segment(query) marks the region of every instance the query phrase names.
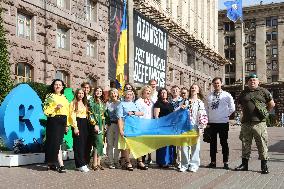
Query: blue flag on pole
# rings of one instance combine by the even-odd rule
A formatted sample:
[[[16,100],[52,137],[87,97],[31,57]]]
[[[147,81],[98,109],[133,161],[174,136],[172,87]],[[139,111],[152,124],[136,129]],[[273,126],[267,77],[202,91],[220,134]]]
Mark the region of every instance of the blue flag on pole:
[[[235,22],[240,18],[242,20],[243,13],[242,12],[242,0],[235,0],[233,1],[228,1],[224,2],[224,4],[227,8],[227,16],[231,21]]]

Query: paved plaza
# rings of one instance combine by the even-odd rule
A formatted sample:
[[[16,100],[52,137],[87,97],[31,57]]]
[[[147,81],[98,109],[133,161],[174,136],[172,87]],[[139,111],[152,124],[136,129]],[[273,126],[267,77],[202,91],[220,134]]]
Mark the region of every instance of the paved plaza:
[[[284,188],[284,128],[275,127],[273,128],[268,128],[269,136],[269,151],[270,157],[269,166],[270,174],[266,175],[260,174],[260,162],[258,159],[257,150],[254,143],[252,150],[252,157],[249,163],[249,172],[238,172],[231,170],[226,170],[222,169],[222,155],[220,146],[217,155],[218,159],[217,166],[221,168],[211,169],[203,167],[208,164],[210,160],[209,153],[209,144],[202,142],[201,162],[202,166],[197,173],[186,172],[182,174],[173,168],[163,169],[153,166],[147,171],[138,170],[136,169],[132,172],[121,170],[114,170],[106,169],[103,171],[91,171],[87,173],[82,173],[74,170],[74,161],[66,161],[65,164],[68,170],[67,174],[62,174],[52,171],[46,171],[45,165],[33,165],[9,168],[5,167],[0,167],[0,188],[52,188],[101,188],[105,189],[120,188],[197,188],[205,189],[214,188],[258,188],[256,189],[267,188],[276,189]],[[238,138],[240,127],[231,125],[229,134],[230,156],[230,166],[232,169],[240,163],[241,144]]]

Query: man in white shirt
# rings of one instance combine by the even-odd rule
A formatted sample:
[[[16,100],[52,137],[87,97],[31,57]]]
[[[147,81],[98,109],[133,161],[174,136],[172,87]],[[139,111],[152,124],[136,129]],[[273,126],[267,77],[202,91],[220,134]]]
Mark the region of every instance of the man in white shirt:
[[[215,90],[208,95],[208,105],[207,109],[208,113],[208,126],[210,129],[211,134],[210,151],[211,163],[206,167],[212,168],[216,168],[217,139],[217,134],[219,134],[220,142],[222,147],[223,161],[224,165],[223,169],[229,169],[228,163],[229,155],[229,148],[227,140],[228,140],[229,122],[229,118],[231,114],[235,111],[235,107],[234,100],[230,93],[226,92],[221,89],[222,83],[222,78],[217,77],[212,80],[213,86]]]

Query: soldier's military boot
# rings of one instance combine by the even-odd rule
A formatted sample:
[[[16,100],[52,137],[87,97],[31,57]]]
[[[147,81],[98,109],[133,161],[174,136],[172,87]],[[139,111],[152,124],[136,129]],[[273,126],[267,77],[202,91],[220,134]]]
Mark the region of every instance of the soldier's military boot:
[[[237,171],[248,171],[248,159],[244,158],[242,158],[242,162],[241,165],[240,165],[234,169]]]
[[[261,174],[268,174],[269,172],[267,164],[267,160],[261,160]]]

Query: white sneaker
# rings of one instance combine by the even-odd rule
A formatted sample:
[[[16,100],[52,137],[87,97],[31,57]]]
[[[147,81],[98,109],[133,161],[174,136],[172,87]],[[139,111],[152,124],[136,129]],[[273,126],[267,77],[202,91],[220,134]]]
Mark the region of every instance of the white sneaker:
[[[82,172],[89,172],[90,171],[86,165],[81,167],[78,169],[78,170]]]
[[[179,170],[179,172],[185,172],[187,169],[185,167],[181,167]]]
[[[109,164],[109,169],[115,169],[115,167],[112,163],[110,166]]]
[[[189,170],[191,172],[195,172],[193,173],[197,172],[198,168],[199,167],[190,167]]]

